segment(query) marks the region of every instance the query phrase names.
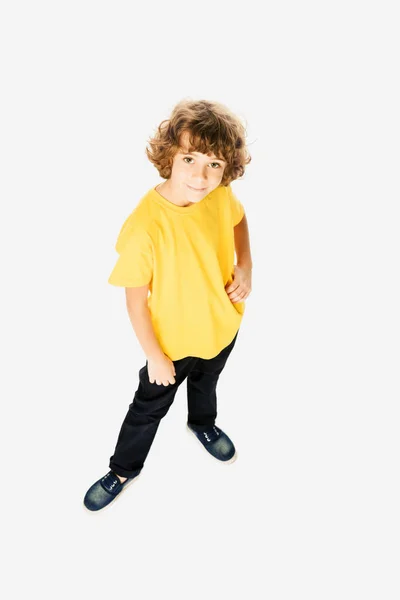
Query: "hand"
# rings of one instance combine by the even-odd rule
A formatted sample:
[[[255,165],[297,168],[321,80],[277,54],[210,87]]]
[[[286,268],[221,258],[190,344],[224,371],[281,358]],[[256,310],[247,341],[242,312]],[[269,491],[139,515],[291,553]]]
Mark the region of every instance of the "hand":
[[[169,357],[164,354],[164,355],[155,359],[148,358],[148,367],[149,379],[150,383],[156,382],[157,385],[161,385],[168,386],[171,382],[171,384],[175,384],[175,380],[174,376],[176,375],[174,364]]]
[[[252,282],[252,269],[249,267],[242,267],[238,265],[234,265],[234,278],[232,283],[226,285],[225,289],[232,303],[240,302],[245,300],[249,296],[251,292]]]

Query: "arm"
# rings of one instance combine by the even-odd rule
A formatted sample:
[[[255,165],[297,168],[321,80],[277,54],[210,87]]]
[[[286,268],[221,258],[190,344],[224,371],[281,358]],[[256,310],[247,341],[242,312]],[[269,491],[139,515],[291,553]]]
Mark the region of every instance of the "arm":
[[[248,225],[246,215],[245,213],[242,219],[234,228],[234,238],[237,261],[237,266],[247,269],[252,269],[252,262],[250,246]]]
[[[244,214],[243,218],[234,228],[234,238],[237,263],[234,267],[234,279],[229,285],[228,283],[225,289],[232,303],[244,301],[250,294],[252,285],[252,262],[249,239],[249,235],[246,215]]]
[[[139,342],[148,360],[149,359],[157,359],[165,356],[159,344],[155,334],[147,302],[149,287],[147,285],[139,287],[125,288],[126,296],[126,304],[130,320]]]

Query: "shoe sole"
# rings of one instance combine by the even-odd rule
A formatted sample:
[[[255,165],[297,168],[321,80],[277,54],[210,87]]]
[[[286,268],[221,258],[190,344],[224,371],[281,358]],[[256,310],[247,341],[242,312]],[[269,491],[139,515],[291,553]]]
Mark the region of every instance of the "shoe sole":
[[[103,512],[115,502],[124,493],[126,489],[128,489],[131,484],[137,481],[142,473],[138,474],[138,475],[125,485],[121,492],[108,504],[104,507],[95,511],[88,509],[84,503],[82,503],[85,510],[86,511],[92,514],[94,513],[98,513]]]
[[[224,464],[231,464],[236,461],[238,454],[236,449],[235,448],[235,453],[233,457],[230,459],[226,461],[221,460],[212,455],[205,447],[201,442],[193,431],[186,424],[186,428],[189,434],[191,434],[191,437],[194,437],[206,453],[219,463]]]

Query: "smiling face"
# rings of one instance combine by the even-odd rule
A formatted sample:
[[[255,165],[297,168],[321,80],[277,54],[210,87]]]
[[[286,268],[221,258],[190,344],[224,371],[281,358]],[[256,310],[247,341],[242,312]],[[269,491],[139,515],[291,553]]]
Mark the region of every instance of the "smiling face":
[[[180,143],[181,147],[173,158],[171,177],[159,187],[169,195],[173,202],[182,206],[187,206],[200,201],[207,195],[220,185],[226,164],[224,160],[217,158],[212,152],[208,155],[197,152],[188,153],[189,146],[188,141],[189,136],[188,132],[183,132],[180,138]]]

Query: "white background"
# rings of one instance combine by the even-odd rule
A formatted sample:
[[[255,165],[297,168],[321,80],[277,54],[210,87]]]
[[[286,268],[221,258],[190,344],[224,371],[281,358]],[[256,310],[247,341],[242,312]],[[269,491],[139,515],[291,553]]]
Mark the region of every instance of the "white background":
[[[2,413],[2,509],[7,598],[157,598],[305,600],[399,599],[399,254],[399,22],[395,15],[396,2],[187,2],[7,2],[0,11],[1,100]],[[242,180],[231,184],[248,216],[253,263],[253,285],[236,345],[219,381],[218,423],[235,442],[239,459],[230,466],[215,462],[186,431],[186,382],[179,389],[174,404],[162,422],[140,478],[105,512],[89,514],[81,504],[87,488],[106,472],[122,420],[133,397],[145,358],[128,319],[123,290],[106,283],[117,258],[114,246],[120,227],[143,194],[162,180],[145,155],[146,140],[183,97],[222,101],[246,121],[251,162]]]

